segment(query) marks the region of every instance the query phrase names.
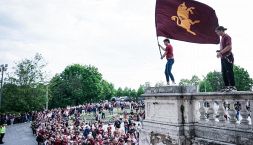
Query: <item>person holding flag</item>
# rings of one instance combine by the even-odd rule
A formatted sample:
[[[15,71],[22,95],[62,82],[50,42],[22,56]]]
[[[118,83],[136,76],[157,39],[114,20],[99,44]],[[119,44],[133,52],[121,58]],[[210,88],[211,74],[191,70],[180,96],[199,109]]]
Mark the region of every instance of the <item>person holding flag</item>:
[[[170,77],[173,83],[175,83],[174,77],[171,72],[172,66],[174,62],[173,53],[172,47],[169,42],[169,39],[171,39],[193,43],[206,44],[219,44],[220,40],[219,36],[214,31],[217,26],[219,26],[218,19],[216,15],[215,10],[211,7],[203,3],[197,1],[191,0],[156,0],[155,17],[155,24],[156,30],[157,40],[159,47],[161,58],[166,57],[168,61],[166,65],[166,69],[165,72],[168,85]],[[162,37],[169,38],[164,41],[166,49],[161,46],[158,41],[158,37]],[[162,56],[160,47],[166,52]]]
[[[166,56],[167,61],[165,69],[165,73],[167,84],[168,85],[170,85],[170,78],[171,80],[173,85],[175,85],[175,80],[173,74],[171,73],[172,67],[174,63],[173,48],[171,44],[170,45],[170,40],[168,39],[164,39],[164,41],[163,41],[165,46],[167,47],[165,48],[159,44],[160,48],[164,50],[165,51],[163,55],[161,56],[161,60],[162,59]]]

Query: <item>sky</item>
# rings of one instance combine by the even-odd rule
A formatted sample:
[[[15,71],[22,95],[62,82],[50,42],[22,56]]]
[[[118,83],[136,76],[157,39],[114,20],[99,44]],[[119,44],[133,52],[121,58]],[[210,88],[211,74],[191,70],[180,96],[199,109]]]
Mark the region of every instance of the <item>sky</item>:
[[[56,73],[61,73],[66,66],[73,64],[92,65],[98,68],[104,79],[112,83],[117,87],[128,87],[136,89],[142,84],[149,82],[153,85],[158,82],[165,81],[165,77],[164,72],[166,61],[165,59],[161,60],[157,43],[155,24],[155,0],[0,0],[0,64],[9,64],[8,72],[13,71],[14,63],[26,58],[33,58],[37,52],[42,54],[47,63],[46,69],[49,79],[53,77]],[[209,5],[215,10],[219,20],[219,24],[229,29],[226,31],[232,38],[232,46],[235,59],[235,64],[245,68],[253,78],[252,55],[251,41],[253,32],[251,27],[253,22],[251,18],[253,1],[247,0],[233,1],[235,0],[198,0]],[[220,71],[220,60],[216,58],[216,50],[219,49],[219,45],[213,44],[197,44],[173,40],[171,40],[174,50],[174,55],[175,61],[172,70],[177,83],[184,78],[190,79],[194,74],[201,78],[211,71]],[[162,37],[159,40],[162,45]]]

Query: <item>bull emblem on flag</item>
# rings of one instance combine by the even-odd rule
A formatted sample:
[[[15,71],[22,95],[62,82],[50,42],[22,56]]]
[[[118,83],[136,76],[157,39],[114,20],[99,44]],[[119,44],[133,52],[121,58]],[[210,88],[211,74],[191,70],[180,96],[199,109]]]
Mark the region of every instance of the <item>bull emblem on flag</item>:
[[[195,8],[196,7],[191,7],[187,8],[184,1],[184,3],[180,4],[178,7],[177,12],[177,16],[173,16],[172,15],[171,20],[175,21],[177,25],[185,29],[185,30],[193,35],[196,35],[196,33],[192,31],[191,30],[191,26],[197,23],[200,23],[200,20],[196,20],[194,21],[189,18],[190,13],[191,14],[194,14],[193,11]]]

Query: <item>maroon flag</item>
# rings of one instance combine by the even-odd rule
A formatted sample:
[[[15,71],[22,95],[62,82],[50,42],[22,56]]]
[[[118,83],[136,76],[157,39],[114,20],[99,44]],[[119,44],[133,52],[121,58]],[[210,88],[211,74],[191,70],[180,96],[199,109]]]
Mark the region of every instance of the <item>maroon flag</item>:
[[[209,44],[218,44],[220,40],[218,35],[215,33],[215,29],[218,25],[218,20],[216,16],[215,11],[209,6],[199,2],[192,0],[157,0],[156,3],[155,17],[156,25],[157,36],[163,36],[172,39],[196,43]]]

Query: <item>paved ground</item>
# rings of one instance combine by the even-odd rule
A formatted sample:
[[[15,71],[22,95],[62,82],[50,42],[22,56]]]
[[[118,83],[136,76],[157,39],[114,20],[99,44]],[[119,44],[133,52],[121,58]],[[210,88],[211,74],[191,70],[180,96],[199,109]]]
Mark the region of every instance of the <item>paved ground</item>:
[[[30,123],[23,123],[21,124],[17,124],[10,126],[7,127],[5,136],[4,137],[3,142],[4,140],[4,145],[36,145],[37,143],[35,139],[35,136],[32,135],[32,131],[30,127]]]

